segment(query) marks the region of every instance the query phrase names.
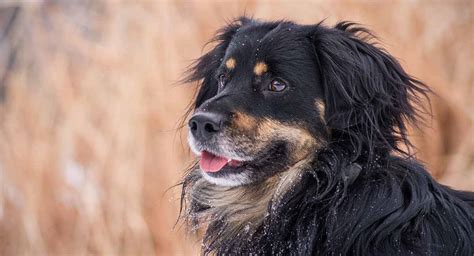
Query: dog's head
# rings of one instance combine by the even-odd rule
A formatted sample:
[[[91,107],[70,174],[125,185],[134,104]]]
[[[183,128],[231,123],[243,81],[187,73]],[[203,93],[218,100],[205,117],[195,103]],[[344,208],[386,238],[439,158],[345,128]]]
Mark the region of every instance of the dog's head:
[[[385,153],[395,150],[401,151],[399,141],[407,143],[405,121],[416,118],[416,110],[411,100],[418,99],[418,94],[425,94],[426,87],[405,73],[396,60],[381,49],[368,42],[371,33],[350,23],[340,23],[331,29],[322,25],[300,25],[290,22],[262,22],[246,18],[240,18],[220,30],[215,39],[215,47],[196,61],[190,70],[189,81],[200,81],[200,87],[193,105],[193,114],[189,121],[189,143],[191,148],[200,158],[200,169],[207,180],[217,185],[234,186],[252,183],[286,170],[303,160],[311,157],[323,146],[344,143],[355,162],[364,154],[364,162],[378,152]]]

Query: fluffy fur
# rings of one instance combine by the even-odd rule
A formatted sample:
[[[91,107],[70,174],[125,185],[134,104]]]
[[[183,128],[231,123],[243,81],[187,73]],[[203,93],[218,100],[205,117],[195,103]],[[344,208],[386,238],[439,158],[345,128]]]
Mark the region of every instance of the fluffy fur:
[[[187,81],[199,81],[200,87],[190,112],[213,112],[228,116],[225,127],[211,139],[199,140],[190,135],[190,143],[197,154],[202,150],[252,159],[236,173],[247,180],[226,183],[234,173],[208,174],[201,171],[197,165],[192,167],[182,182],[182,215],[194,230],[201,228],[205,230],[202,250],[203,254],[314,255],[474,255],[474,194],[451,189],[436,182],[406,149],[412,148],[406,134],[409,121],[416,124],[420,111],[417,107],[429,90],[424,84],[408,75],[394,58],[373,43],[373,37],[367,30],[349,22],[341,22],[332,28],[321,25],[299,25],[288,21],[264,22],[243,17],[229,24],[219,31],[214,41],[215,47],[196,61],[191,68]],[[269,92],[266,88],[277,76],[289,84],[284,92]],[[220,89],[219,80],[223,72],[227,78],[226,86]]]

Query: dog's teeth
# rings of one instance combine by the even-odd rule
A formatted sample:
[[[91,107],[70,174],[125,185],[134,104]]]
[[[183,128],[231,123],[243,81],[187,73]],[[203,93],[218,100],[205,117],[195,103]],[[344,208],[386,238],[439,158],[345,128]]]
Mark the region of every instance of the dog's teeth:
[[[232,161],[232,159],[228,159],[227,162],[228,163]]]

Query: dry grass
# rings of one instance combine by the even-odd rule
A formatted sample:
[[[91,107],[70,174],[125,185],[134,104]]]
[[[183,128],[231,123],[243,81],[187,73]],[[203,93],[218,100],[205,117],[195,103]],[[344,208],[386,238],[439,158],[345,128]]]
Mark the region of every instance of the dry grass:
[[[132,2],[65,1],[39,3],[9,2],[0,5],[0,139],[0,255],[80,255],[89,254],[112,255],[189,255],[195,253],[199,245],[193,237],[186,238],[180,225],[173,229],[178,210],[179,190],[166,190],[178,182],[183,170],[191,160],[185,144],[185,133],[176,132],[178,122],[193,92],[191,87],[174,84],[190,61],[201,54],[202,46],[226,20],[246,12],[260,18],[288,18],[304,23],[315,23],[326,17],[328,25],[342,19],[357,21],[376,31],[389,51],[400,58],[408,71],[433,87],[440,97],[433,97],[433,107],[436,116],[430,127],[414,133],[421,157],[441,181],[458,188],[474,188],[473,93],[473,4],[469,1],[407,1],[384,3],[368,1],[261,2],[257,1],[235,2]],[[7,34],[5,25],[16,9],[18,13]]]

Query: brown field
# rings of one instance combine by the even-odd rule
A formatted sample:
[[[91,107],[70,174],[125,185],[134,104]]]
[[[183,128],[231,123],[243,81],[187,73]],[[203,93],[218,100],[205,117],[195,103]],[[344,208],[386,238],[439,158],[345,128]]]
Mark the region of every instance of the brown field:
[[[198,237],[186,236],[181,222],[174,226],[179,208],[179,188],[167,189],[177,183],[192,158],[186,146],[185,130],[180,131],[178,122],[193,94],[194,86],[176,84],[187,65],[209,47],[203,48],[204,44],[225,21],[244,13],[263,19],[289,19],[308,24],[315,23],[326,18],[326,25],[341,20],[351,20],[366,25],[380,37],[385,48],[400,60],[406,70],[432,87],[438,96],[432,96],[433,118],[426,127],[414,131],[412,137],[418,146],[419,156],[441,182],[460,189],[474,189],[474,95],[473,91],[474,29],[474,2],[470,1],[297,1],[194,1],[98,1],[94,0],[16,1],[0,1],[0,255],[192,255],[198,252]]]

